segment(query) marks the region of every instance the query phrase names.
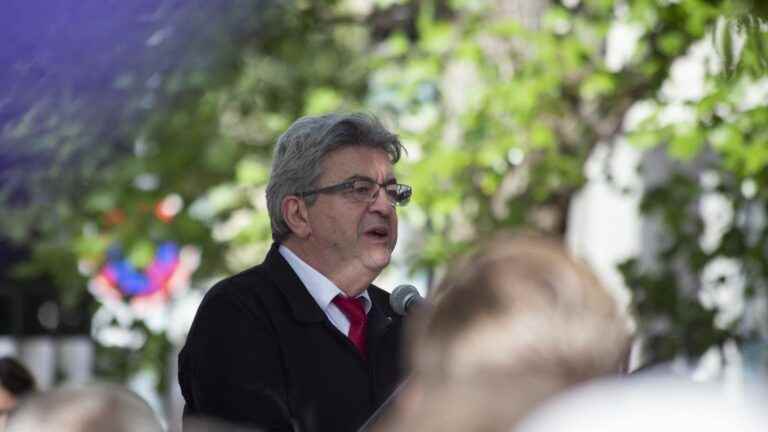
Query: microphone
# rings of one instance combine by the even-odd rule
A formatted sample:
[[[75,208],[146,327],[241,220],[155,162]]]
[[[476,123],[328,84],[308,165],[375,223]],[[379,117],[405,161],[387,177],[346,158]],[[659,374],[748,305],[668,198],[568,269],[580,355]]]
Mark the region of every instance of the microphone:
[[[404,284],[396,287],[390,295],[390,305],[394,312],[402,316],[407,315],[414,306],[418,307],[427,305],[426,300],[422,297],[414,286],[409,284]],[[377,423],[383,412],[391,406],[393,402],[404,389],[408,381],[408,378],[404,378],[393,391],[368,419],[356,432],[367,432]]]
[[[404,316],[408,314],[413,306],[425,304],[426,300],[420,295],[418,291],[413,285],[405,284],[396,287],[393,291],[390,297],[390,305],[395,312],[399,315]]]

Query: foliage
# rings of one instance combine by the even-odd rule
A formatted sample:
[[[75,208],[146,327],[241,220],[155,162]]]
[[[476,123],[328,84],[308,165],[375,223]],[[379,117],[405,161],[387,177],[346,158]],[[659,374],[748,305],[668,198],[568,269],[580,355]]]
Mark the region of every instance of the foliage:
[[[656,109],[631,136],[639,141],[650,139],[663,145],[669,155],[679,161],[659,168],[659,158],[648,158],[644,168],[662,178],[648,178],[648,187],[641,206],[658,232],[653,250],[656,259],[648,263],[648,257],[630,260],[621,267],[628,284],[634,289],[635,301],[650,359],[658,361],[681,355],[697,357],[713,346],[721,348],[729,339],[744,344],[764,342],[768,334],[763,308],[768,295],[765,251],[766,227],[764,217],[768,202],[764,188],[768,164],[765,121],[768,111],[765,102],[766,71],[764,45],[767,40],[765,11],[756,9],[756,14],[735,16],[726,1],[723,6],[733,21],[719,20],[705,28],[722,57],[712,58],[699,93],[682,100],[656,98]],[[674,109],[681,109],[685,116],[674,121],[663,118]],[[733,49],[732,39],[741,39],[741,51]],[[700,48],[705,42],[688,50]]]
[[[740,315],[724,324],[715,301],[702,301],[705,268],[722,256],[738,259],[745,272],[747,303],[766,294],[765,224],[756,222],[765,209],[767,109],[754,92],[765,87],[765,11],[754,3],[718,0],[633,1],[591,0],[555,2],[545,14],[528,17],[501,14],[484,1],[397,2],[362,12],[331,0],[315,0],[260,8],[258,22],[213,46],[215,68],[184,68],[162,80],[161,90],[167,97],[163,105],[130,127],[116,129],[106,139],[124,149],[105,171],[97,154],[80,168],[93,173],[47,207],[15,209],[4,226],[7,237],[33,246],[33,259],[23,270],[27,275],[43,271],[55,275],[72,301],[83,295],[85,283],[111,246],[119,243],[139,268],[158,242],[169,239],[201,248],[202,262],[193,285],[206,287],[209,278],[240,270],[259,261],[271,241],[264,194],[274,140],[293,120],[304,114],[365,108],[393,123],[410,150],[400,177],[415,187],[414,201],[403,214],[419,235],[407,240],[413,270],[431,273],[468,244],[503,227],[529,227],[564,235],[571,198],[584,185],[584,163],[597,143],[611,145],[626,136],[645,149],[658,148],[672,159],[666,177],[650,182],[642,208],[659,223],[663,238],[649,263],[632,260],[621,266],[634,295],[641,333],[647,337],[650,360],[698,354],[712,344],[755,337],[757,325]],[[149,335],[146,351],[104,348],[99,370],[119,369],[122,377],[147,360],[161,371],[169,339],[137,321],[133,327]],[[679,97],[674,92],[680,61],[699,53],[708,40],[717,48],[696,95]],[[729,198],[735,216],[719,242],[702,246],[701,236],[708,228],[697,209],[714,195]],[[182,202],[170,220],[158,217],[154,206],[171,196]],[[87,129],[58,128],[55,133],[71,133],[73,140],[96,142]],[[634,35],[637,41],[617,53],[612,39],[619,33]],[[715,173],[716,180],[702,186],[702,174]]]
[[[14,271],[16,279],[32,278],[41,273],[53,276],[66,304],[75,304],[89,295],[85,288],[98,270],[111,247],[119,245],[134,266],[141,271],[159,242],[167,240],[198,246],[203,258],[192,285],[199,288],[208,285],[211,278],[257,263],[269,243],[269,224],[262,198],[274,140],[299,115],[343,108],[352,109],[365,91],[367,34],[362,19],[339,11],[335,1],[322,0],[294,5],[268,5],[259,1],[240,1],[225,13],[215,13],[217,25],[204,25],[204,15],[185,24],[219,35],[193,47],[200,52],[207,52],[210,59],[202,60],[195,53],[177,68],[162,75],[156,94],[161,101],[150,114],[104,133],[104,127],[89,127],[87,110],[66,117],[64,123],[78,125],[71,138],[80,155],[74,171],[58,184],[50,182],[63,169],[61,165],[49,165],[40,178],[21,175],[21,171],[5,174],[24,181],[18,188],[6,188],[2,235],[31,249],[32,258]],[[164,383],[165,363],[171,336],[165,329],[147,325],[140,319],[121,320],[117,315],[111,322],[131,334],[143,334],[141,349],[106,345],[98,347],[97,372],[122,380],[150,365]],[[57,123],[51,132],[29,129],[29,134],[16,137],[21,141],[45,139],[66,147],[57,137],[66,130]],[[157,207],[169,198],[181,203],[181,208],[161,218]],[[18,190],[25,196],[36,196],[34,202],[15,198]],[[37,198],[38,189],[47,193]]]
[[[416,154],[407,170],[414,186],[416,207],[408,214],[424,237],[413,247],[416,266],[432,270],[468,244],[500,227],[527,227],[564,234],[569,201],[584,181],[583,168],[594,144],[614,144],[626,136],[643,149],[661,148],[665,158],[677,159],[666,178],[657,181],[645,174],[650,186],[641,209],[660,224],[661,237],[647,240],[648,251],[657,243],[663,244],[645,267],[635,258],[621,267],[632,291],[648,362],[701,354],[710,346],[754,337],[765,322],[746,313],[724,319],[720,285],[710,282],[714,270],[704,271],[724,256],[744,261],[743,274],[731,271],[730,278],[746,278],[746,304],[758,307],[765,295],[764,224],[758,219],[766,206],[760,186],[766,171],[765,84],[765,16],[745,3],[693,0],[675,2],[590,0],[553,5],[541,18],[541,27],[521,25],[530,17],[503,16],[494,9],[469,8],[450,20],[440,19],[427,5],[419,15],[416,41],[396,34],[384,42],[384,54],[373,76],[368,104],[393,115]],[[699,244],[705,224],[698,206],[716,191],[732,199],[736,216],[720,245],[704,252]],[[617,32],[636,37],[619,60],[615,58]],[[697,177],[712,170],[721,180],[713,191],[701,188]],[[690,63],[702,64],[698,76],[686,76],[678,71]],[[695,94],[681,94],[679,88],[699,80]],[[755,189],[747,199],[741,190],[746,183]]]
[[[153,110],[164,110],[170,91],[179,86],[163,85],[181,76],[208,74],[219,76],[232,57],[229,46],[243,31],[242,15],[256,16],[256,1],[237,0],[227,9],[212,10],[205,2],[192,0],[186,7],[175,9],[149,1],[140,0],[129,4],[50,5],[52,10],[41,11],[33,6],[18,4],[11,28],[6,28],[12,44],[3,53],[10,61],[2,81],[3,104],[0,108],[0,196],[4,221],[9,218],[15,223],[1,224],[3,235],[19,242],[46,233],[60,221],[66,225],[67,215],[77,212],[77,208],[66,208],[65,201],[73,201],[93,184],[99,182],[102,174],[131,153],[136,130]],[[233,28],[223,33],[220,26],[202,25],[213,18],[221,21],[221,26]]]

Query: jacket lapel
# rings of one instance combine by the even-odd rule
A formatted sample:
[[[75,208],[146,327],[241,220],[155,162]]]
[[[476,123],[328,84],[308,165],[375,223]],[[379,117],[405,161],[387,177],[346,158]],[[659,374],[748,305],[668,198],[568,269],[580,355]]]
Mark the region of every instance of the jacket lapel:
[[[309,293],[299,278],[278,250],[279,244],[274,242],[265,259],[264,264],[268,271],[267,273],[282,293],[284,298],[288,304],[294,318],[298,321],[304,323],[315,323],[327,321],[326,316]]]
[[[347,345],[352,350],[357,353],[356,348],[327,318],[296,274],[278,250],[279,244],[274,242],[264,261],[269,276],[279,289],[288,305],[295,320],[304,323],[324,323],[325,327]],[[383,291],[371,285],[368,290],[372,303],[372,307],[368,314],[368,322],[366,334],[366,342],[370,359],[374,358],[380,341],[390,327],[395,318]]]
[[[380,290],[372,285],[369,287],[368,291],[372,301],[372,306],[368,316],[368,325],[366,337],[369,353],[371,358],[377,357],[376,352],[378,351],[380,343],[387,331],[391,328],[396,317],[393,316],[393,312],[389,306],[386,295]]]

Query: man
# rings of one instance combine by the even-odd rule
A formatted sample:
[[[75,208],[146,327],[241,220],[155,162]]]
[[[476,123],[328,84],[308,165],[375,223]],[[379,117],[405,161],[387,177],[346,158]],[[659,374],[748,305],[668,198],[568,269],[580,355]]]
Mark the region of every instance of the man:
[[[397,239],[397,216],[395,207],[408,203],[412,188],[397,183],[392,169],[404,149],[398,138],[368,115],[329,115],[299,119],[278,139],[266,196],[274,243],[263,263],[216,284],[207,294],[198,311],[179,359],[179,379],[186,402],[185,415],[209,416],[270,431],[355,431],[391,393],[401,376],[400,345],[402,322],[389,307],[389,294],[370,284],[388,264]]]

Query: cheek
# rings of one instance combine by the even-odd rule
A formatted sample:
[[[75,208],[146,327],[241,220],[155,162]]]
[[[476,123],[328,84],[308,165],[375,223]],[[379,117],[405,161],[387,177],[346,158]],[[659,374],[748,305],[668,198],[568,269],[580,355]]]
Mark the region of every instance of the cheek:
[[[338,235],[345,225],[343,218],[344,210],[331,205],[327,205],[321,208],[318,208],[316,213],[313,217],[311,222],[313,230],[318,234],[325,236],[333,236]]]
[[[359,228],[361,224],[362,215],[351,209],[341,208],[330,210],[321,220],[319,227],[325,235],[330,237],[336,243],[346,243],[359,236]]]
[[[393,239],[393,243],[396,243],[399,235],[398,228],[399,228],[397,215],[396,217],[396,214],[392,219],[392,229],[394,233]]]

